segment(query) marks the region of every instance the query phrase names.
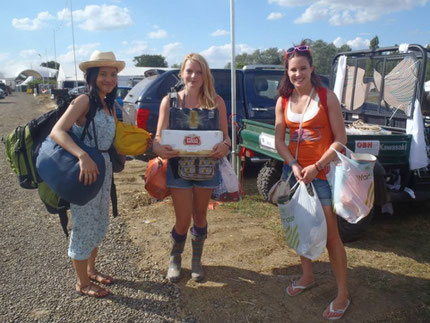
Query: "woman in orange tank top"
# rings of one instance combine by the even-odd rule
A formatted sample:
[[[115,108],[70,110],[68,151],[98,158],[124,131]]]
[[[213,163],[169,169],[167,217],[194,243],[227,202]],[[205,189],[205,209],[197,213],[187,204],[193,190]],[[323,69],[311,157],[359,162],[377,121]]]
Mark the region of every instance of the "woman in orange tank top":
[[[315,72],[309,46],[302,42],[302,44],[288,49],[285,54],[285,73],[279,89],[279,96],[276,107],[275,142],[277,151],[284,159],[283,177],[286,178],[289,172],[294,172],[290,182],[292,186],[297,181],[308,183],[312,182],[323,207],[327,225],[327,248],[332,269],[336,279],[338,292],[336,298],[331,302],[323,313],[324,318],[333,320],[342,317],[351,302],[347,286],[347,261],[345,249],[340,237],[337,224],[337,217],[333,212],[330,187],[326,179],[324,169],[335,157],[335,152],[329,148],[331,147],[339,151],[343,148],[338,142],[346,145],[346,132],[339,101],[333,92],[322,87],[318,76]],[[300,256],[303,273],[300,279],[291,283],[286,290],[288,296],[297,296],[305,290],[315,285],[312,263],[310,259]],[[285,143],[285,135],[287,126],[290,133],[290,138],[288,147]],[[300,121],[304,112],[301,135],[298,136]],[[299,144],[298,156],[296,161],[295,155],[297,144]]]

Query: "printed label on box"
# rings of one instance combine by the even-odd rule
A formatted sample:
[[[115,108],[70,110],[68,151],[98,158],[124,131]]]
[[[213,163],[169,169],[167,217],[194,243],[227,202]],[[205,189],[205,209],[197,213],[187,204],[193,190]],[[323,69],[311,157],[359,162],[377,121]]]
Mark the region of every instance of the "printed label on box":
[[[176,130],[164,129],[161,134],[161,145],[170,145],[174,149],[179,151],[179,156],[209,156],[214,146],[218,143],[222,142],[223,138],[223,132],[218,130],[214,131],[210,130],[206,131],[186,130]]]

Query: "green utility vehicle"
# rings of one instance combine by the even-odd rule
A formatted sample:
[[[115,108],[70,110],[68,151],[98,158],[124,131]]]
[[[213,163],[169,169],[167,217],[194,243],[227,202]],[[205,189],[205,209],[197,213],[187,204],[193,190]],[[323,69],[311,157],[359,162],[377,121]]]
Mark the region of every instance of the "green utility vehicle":
[[[347,145],[352,151],[373,153],[378,158],[375,168],[375,210],[393,214],[392,202],[418,200],[430,200],[430,171],[428,166],[430,151],[430,70],[427,66],[430,51],[418,45],[407,45],[402,48],[394,47],[340,53],[334,57],[330,79],[330,88],[334,89],[340,99],[347,132]],[[267,200],[269,190],[281,176],[283,160],[276,150],[274,136],[274,125],[250,120],[244,119],[240,134],[240,146],[248,162],[265,162],[256,179],[258,190],[262,197]],[[350,224],[338,216],[339,227],[343,241],[355,240],[360,233],[366,230],[373,216],[374,212],[357,224]],[[286,142],[288,143],[289,134],[287,129]]]

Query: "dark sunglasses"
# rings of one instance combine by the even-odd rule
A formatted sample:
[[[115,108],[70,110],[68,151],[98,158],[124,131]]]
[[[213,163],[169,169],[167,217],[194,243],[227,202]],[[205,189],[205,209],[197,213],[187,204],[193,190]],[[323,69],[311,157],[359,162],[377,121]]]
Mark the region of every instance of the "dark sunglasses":
[[[291,54],[292,54],[297,51],[300,52],[309,52],[310,54],[310,46],[308,45],[300,45],[302,46],[298,46],[292,47],[290,48],[285,51],[284,59],[285,59]]]

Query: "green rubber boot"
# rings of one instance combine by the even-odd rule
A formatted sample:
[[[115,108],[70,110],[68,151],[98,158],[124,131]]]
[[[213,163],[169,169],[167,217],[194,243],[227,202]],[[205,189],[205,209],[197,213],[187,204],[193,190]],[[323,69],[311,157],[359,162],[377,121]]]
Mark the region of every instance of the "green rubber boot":
[[[204,278],[204,273],[203,268],[201,263],[201,259],[203,251],[204,242],[207,236],[208,235],[202,236],[196,236],[192,235],[192,271],[191,276],[194,281],[199,282],[203,280]]]
[[[180,279],[181,267],[181,261],[182,259],[181,255],[183,251],[184,250],[185,240],[181,242],[176,242],[172,237],[172,247],[170,255],[170,261],[168,270],[167,275],[168,280],[173,283],[177,283]]]

